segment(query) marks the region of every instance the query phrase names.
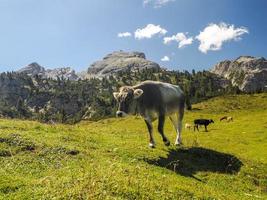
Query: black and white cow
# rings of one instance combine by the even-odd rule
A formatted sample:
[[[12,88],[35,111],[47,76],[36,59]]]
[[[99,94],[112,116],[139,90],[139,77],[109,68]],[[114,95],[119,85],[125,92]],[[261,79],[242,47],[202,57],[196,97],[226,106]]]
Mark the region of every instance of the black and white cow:
[[[119,92],[114,92],[113,94],[119,105],[118,110],[116,113],[117,117],[123,117],[129,114],[140,114],[144,119],[148,129],[149,133],[149,146],[153,148],[155,147],[155,141],[153,135],[153,129],[152,122],[158,119],[158,130],[161,135],[164,142],[166,146],[170,146],[170,142],[164,133],[164,128],[165,116],[169,116],[169,117],[173,124],[177,134],[175,145],[181,144],[181,137],[182,121],[184,113],[185,97],[183,92],[179,86],[161,82],[151,81],[146,81],[134,86],[124,86],[119,89]]]
[[[196,128],[199,132],[199,130],[198,126],[204,125],[205,126],[205,130],[207,133],[208,129],[207,131],[207,127],[210,123],[214,123],[215,122],[211,119],[195,119],[194,122],[194,132]]]

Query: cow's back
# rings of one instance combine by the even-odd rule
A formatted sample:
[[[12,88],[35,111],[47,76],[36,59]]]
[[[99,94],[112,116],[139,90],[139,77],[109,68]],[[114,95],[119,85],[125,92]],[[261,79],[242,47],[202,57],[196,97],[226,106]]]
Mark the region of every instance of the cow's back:
[[[155,81],[146,81],[144,82],[143,82],[138,85],[134,86],[135,89],[138,88],[143,90],[144,92],[142,96],[138,100],[143,109],[147,109],[152,110],[157,112],[170,113],[176,111],[181,103],[184,103],[184,95],[182,91],[179,86],[173,85],[168,83],[164,83]]]
[[[195,121],[194,119],[194,124],[203,125],[208,125],[210,123],[209,120],[205,119],[196,119]]]

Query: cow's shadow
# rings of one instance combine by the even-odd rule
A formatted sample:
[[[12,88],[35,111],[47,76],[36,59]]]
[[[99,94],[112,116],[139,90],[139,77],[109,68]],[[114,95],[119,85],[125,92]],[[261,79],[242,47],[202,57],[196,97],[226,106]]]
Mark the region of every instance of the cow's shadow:
[[[197,172],[212,172],[228,174],[234,174],[238,172],[243,164],[238,158],[232,155],[200,147],[191,147],[192,148],[169,149],[167,157],[160,157],[157,159],[145,159],[146,162],[150,164],[166,168],[174,172],[183,176],[191,177],[202,181],[194,176]]]

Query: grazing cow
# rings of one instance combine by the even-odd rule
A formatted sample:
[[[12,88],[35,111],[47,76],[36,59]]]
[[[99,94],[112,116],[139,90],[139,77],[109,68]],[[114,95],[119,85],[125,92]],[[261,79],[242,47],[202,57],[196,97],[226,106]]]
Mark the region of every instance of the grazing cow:
[[[224,117],[220,118],[220,121],[228,119],[227,118],[227,116],[222,116]]]
[[[221,118],[220,117],[220,121],[225,120],[228,122],[233,121],[233,117],[229,116],[225,116]]]
[[[189,129],[189,130],[193,127],[192,124],[186,123],[185,125],[185,129]]]
[[[207,131],[207,127],[210,123],[214,123],[214,122],[211,118],[210,120],[206,119],[195,119],[194,122],[194,130],[195,132],[195,127],[199,132],[198,126],[203,125],[205,126],[205,130],[207,133],[208,129]]]
[[[227,117],[226,121],[228,122],[232,121],[233,123],[233,117],[229,116],[230,117]]]
[[[119,105],[118,110],[116,113],[117,117],[123,117],[129,114],[139,114],[143,117],[148,129],[149,135],[149,146],[154,149],[155,145],[155,141],[153,135],[153,129],[152,122],[158,119],[158,130],[161,135],[164,142],[166,146],[170,146],[170,142],[167,138],[164,133],[164,128],[165,116],[169,116],[169,117],[173,124],[177,134],[175,145],[181,144],[181,137],[182,121],[184,113],[185,97],[183,92],[179,86],[174,85],[167,83],[152,81],[146,81],[134,86],[124,86],[119,89],[119,92],[114,92],[113,95],[116,100],[117,100]]]

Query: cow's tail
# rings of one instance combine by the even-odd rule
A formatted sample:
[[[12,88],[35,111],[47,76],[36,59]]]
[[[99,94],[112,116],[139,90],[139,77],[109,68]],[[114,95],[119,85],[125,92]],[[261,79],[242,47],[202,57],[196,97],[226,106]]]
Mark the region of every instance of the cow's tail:
[[[187,110],[191,110],[192,108],[192,107],[189,95],[187,94],[188,95],[184,95],[184,100],[185,98],[184,103]]]
[[[185,95],[182,95],[181,99],[180,100],[179,110],[179,114],[180,118],[179,116],[180,119],[178,120],[182,120],[183,118],[184,113],[184,109],[186,105],[185,100]]]

